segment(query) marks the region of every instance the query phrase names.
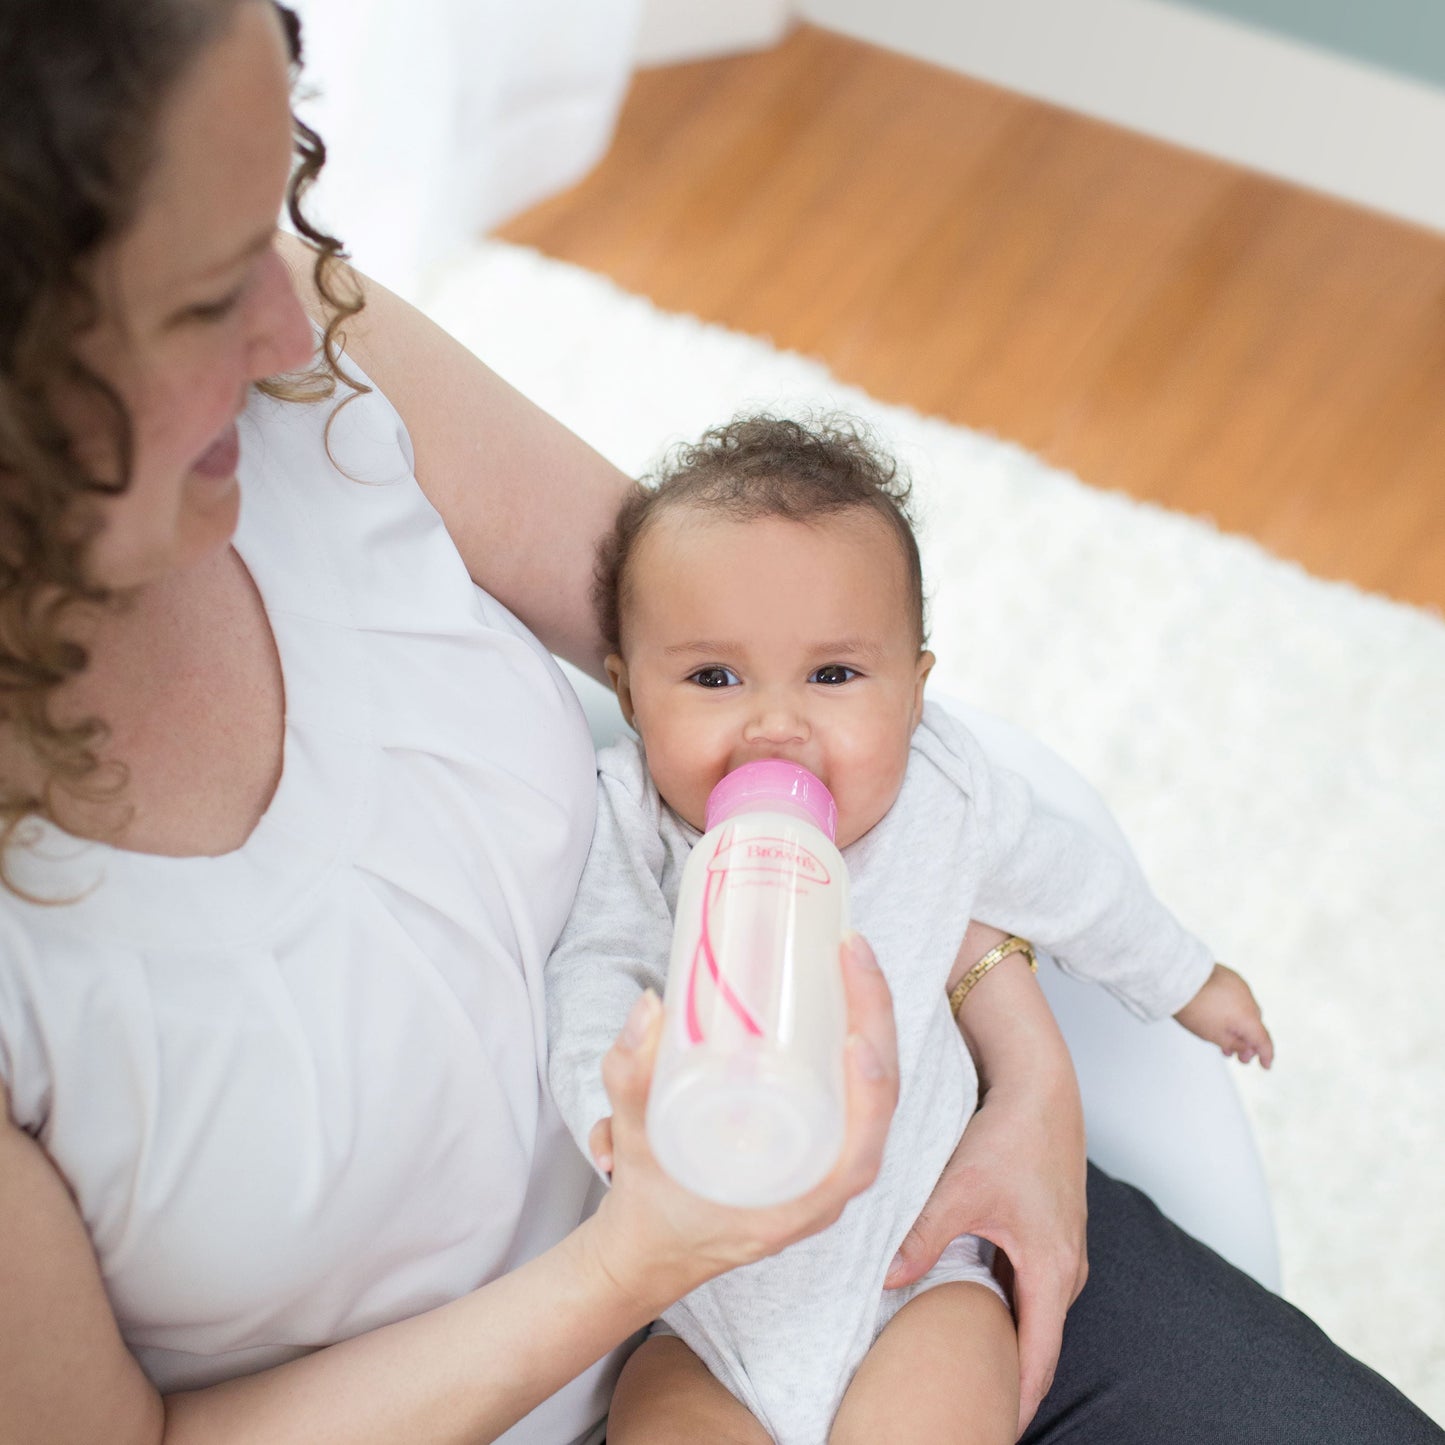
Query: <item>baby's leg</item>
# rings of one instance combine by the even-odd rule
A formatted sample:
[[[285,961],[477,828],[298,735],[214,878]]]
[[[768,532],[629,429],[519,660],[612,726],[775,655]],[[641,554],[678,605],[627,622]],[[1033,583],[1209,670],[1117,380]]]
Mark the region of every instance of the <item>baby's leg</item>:
[[[849,1385],[833,1425],[829,1445],[913,1445],[1013,1445],[1017,1434],[1018,1358],[1015,1326],[1006,1304],[984,1284],[951,1281],[926,1290],[908,1302],[883,1328]]]
[[[695,1445],[704,1441],[712,1445],[770,1445],[769,1436],[757,1419],[713,1374],[681,1339],[666,1334],[650,1337],[631,1355],[621,1374],[610,1405],[607,1428],[607,1445]]]

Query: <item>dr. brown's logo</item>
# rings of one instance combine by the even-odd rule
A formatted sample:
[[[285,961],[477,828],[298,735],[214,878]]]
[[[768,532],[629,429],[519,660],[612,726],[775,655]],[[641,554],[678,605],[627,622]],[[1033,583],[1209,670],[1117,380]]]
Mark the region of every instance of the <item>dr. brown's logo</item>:
[[[709,873],[737,871],[767,871],[802,875],[811,881],[826,885],[831,879],[825,864],[808,849],[788,839],[769,837],[754,837],[739,839],[728,837],[720,841],[720,845],[708,863]]]

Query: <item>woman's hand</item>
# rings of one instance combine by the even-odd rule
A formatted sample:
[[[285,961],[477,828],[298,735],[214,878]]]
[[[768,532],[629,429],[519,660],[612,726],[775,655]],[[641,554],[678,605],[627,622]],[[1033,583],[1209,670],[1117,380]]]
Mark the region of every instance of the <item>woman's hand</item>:
[[[890,1271],[889,1287],[907,1285],[930,1269],[945,1245],[959,1234],[972,1233],[992,1241],[1006,1257],[1007,1269],[999,1271],[1013,1299],[1019,1337],[1021,1434],[1051,1385],[1059,1354],[1066,1312],[1083,1287],[1087,1274],[1082,1126],[1076,1123],[1077,1089],[1071,1110],[1067,1089],[1051,1098],[1049,1091],[993,1089],[975,1115]]]
[[[761,1209],[739,1209],[711,1203],[682,1188],[660,1169],[646,1141],[643,1116],[662,1024],[662,1006],[651,991],[643,995],[603,1063],[603,1077],[614,1113],[594,1129],[590,1147],[600,1167],[612,1175],[612,1186],[590,1224],[599,1263],[623,1291],[650,1301],[659,1311],[711,1277],[766,1256],[833,1223],[851,1198],[869,1186],[877,1175],[898,1092],[898,1070],[891,995],[867,943],[855,934],[841,949],[849,1027],[845,1059],[846,1101],[845,1143],[836,1166],[818,1186],[795,1202]]]
[[[1064,1317],[1087,1277],[1084,1129],[1077,1083],[1067,1050],[1044,997],[1022,956],[1004,959],[979,981],[960,1010],[960,1027],[978,1066],[982,1103],[893,1264],[885,1284],[892,1288],[910,1284],[927,1272],[949,1241],[966,1232],[988,1239],[1007,1257],[1000,1272],[1013,1297],[1019,1337],[1020,1369],[1020,1434],[1030,1421],[1051,1384],[1061,1344]],[[972,923],[959,958],[966,969],[1006,935]]]

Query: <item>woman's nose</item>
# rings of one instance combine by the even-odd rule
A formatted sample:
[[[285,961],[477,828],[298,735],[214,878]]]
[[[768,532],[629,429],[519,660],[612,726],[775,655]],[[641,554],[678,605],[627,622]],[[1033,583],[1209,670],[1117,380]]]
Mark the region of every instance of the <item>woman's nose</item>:
[[[310,321],[297,294],[286,266],[279,254],[273,252],[262,260],[263,272],[253,295],[250,322],[248,368],[256,380],[304,368],[310,361],[315,348],[315,340]]]

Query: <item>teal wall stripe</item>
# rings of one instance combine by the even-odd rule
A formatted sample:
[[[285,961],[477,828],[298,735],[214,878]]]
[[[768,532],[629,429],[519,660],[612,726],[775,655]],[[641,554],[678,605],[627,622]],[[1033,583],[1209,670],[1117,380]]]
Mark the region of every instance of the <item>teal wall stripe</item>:
[[[1328,49],[1355,60],[1380,67],[1445,88],[1445,0],[1157,0],[1225,16]]]

